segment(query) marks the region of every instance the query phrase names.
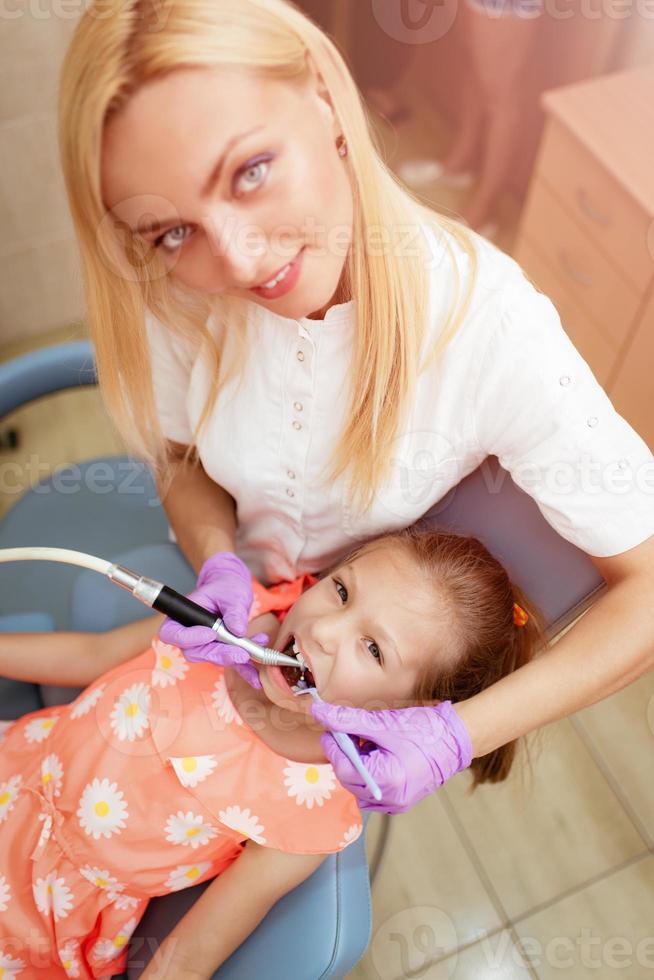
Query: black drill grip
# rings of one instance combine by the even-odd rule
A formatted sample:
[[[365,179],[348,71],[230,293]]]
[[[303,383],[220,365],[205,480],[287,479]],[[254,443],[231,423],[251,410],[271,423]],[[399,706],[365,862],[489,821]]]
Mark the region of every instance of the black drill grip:
[[[156,599],[152,604],[154,608],[163,613],[176,622],[184,626],[202,625],[211,628],[217,620],[221,618],[219,614],[211,612],[183,595],[165,585],[161,589]]]

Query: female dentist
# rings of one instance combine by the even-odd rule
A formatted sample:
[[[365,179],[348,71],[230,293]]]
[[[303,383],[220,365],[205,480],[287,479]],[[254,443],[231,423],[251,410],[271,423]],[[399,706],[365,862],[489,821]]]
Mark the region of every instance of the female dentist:
[[[651,490],[652,454],[612,404],[565,333],[553,304],[533,287],[513,260],[463,226],[421,205],[380,160],[359,93],[334,43],[287,0],[172,0],[164,6],[131,0],[91,0],[72,38],[61,76],[59,130],[62,164],[82,258],[88,313],[105,403],[128,444],[157,470],[161,497],[180,546],[199,574],[195,599],[225,615],[227,626],[242,636],[252,600],[250,572],[267,585],[322,569],[360,540],[416,521],[489,454],[495,454],[560,534],[586,551],[610,585],[604,596],[550,651],[467,701],[407,709],[370,712],[322,703],[311,708],[322,724],[368,738],[376,746],[365,759],[384,796],[379,804],[328,734],[322,740],[338,777],[368,809],[403,812],[473,761],[513,739],[598,701],[634,681],[654,665],[654,506]],[[184,647],[188,657],[236,663],[243,651],[210,643],[203,627],[187,630],[168,623],[161,636]],[[253,684],[252,666],[240,668]]]

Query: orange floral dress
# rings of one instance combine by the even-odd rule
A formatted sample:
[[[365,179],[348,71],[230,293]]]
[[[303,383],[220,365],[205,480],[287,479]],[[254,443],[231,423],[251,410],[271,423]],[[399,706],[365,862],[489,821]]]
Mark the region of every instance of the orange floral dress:
[[[176,891],[220,874],[239,856],[247,840],[293,853],[331,853],[343,849],[360,835],[363,826],[356,798],[339,784],[330,764],[296,763],[273,752],[240,717],[227,693],[223,667],[187,661],[179,649],[164,644],[155,636],[145,652],[98,677],[71,704],[40,709],[4,726],[0,747],[0,978],[62,977],[91,978],[119,973],[125,968],[128,941],[152,897]],[[294,581],[266,589],[255,581],[252,617],[273,609],[283,614],[313,578],[305,575]]]

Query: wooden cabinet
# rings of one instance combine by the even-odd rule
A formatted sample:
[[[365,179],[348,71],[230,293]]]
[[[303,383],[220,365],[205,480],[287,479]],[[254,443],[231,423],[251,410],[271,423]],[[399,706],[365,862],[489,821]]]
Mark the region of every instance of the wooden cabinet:
[[[541,97],[547,120],[519,227],[514,255],[533,282],[554,301],[567,332],[619,411],[654,450],[654,142],[654,66],[645,66],[549,91]]]

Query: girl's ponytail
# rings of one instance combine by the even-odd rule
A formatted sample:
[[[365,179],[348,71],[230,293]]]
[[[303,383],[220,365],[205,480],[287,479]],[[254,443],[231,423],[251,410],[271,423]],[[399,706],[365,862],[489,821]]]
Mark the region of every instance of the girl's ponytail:
[[[519,612],[514,611],[513,628],[508,631],[507,642],[498,665],[498,673],[500,677],[506,676],[528,663],[534,656],[535,651],[547,642],[544,622],[540,611],[531,605],[525,594],[513,583],[511,589],[514,603],[518,605]],[[479,785],[486,782],[495,783],[506,779],[512,767],[518,747],[518,740],[513,740],[480,757],[473,759],[470,768],[473,780],[470,793]],[[526,621],[522,622],[522,613],[526,613]]]

